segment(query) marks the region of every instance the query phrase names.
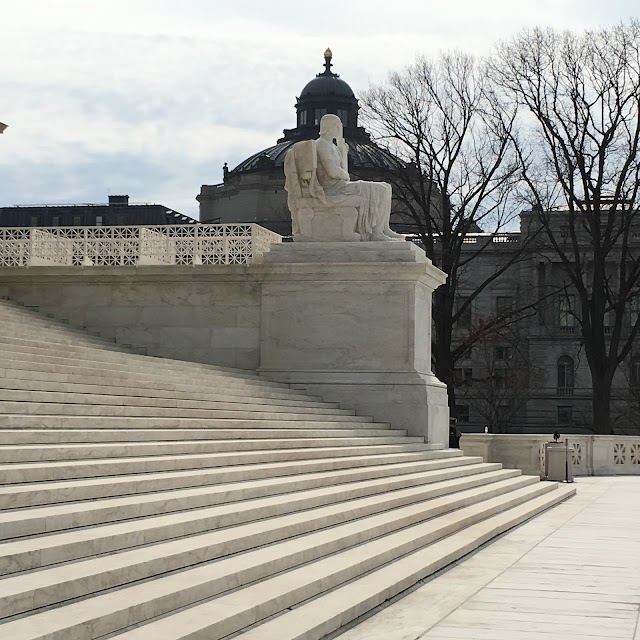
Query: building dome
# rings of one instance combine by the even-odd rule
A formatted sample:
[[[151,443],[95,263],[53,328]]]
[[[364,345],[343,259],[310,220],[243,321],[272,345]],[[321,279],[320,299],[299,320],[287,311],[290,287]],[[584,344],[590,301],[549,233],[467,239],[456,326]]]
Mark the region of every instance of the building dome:
[[[390,171],[403,167],[402,162],[394,155],[370,141],[358,142],[348,141],[349,147],[349,167],[353,169],[381,169]],[[243,161],[232,170],[232,174],[279,168],[282,169],[287,151],[296,143],[295,139],[279,142],[279,143],[254,154]]]
[[[306,84],[301,93],[299,99],[302,100],[309,98],[317,98],[338,97],[356,100],[355,96],[350,86],[336,74],[329,74],[324,73],[319,75],[315,78]]]

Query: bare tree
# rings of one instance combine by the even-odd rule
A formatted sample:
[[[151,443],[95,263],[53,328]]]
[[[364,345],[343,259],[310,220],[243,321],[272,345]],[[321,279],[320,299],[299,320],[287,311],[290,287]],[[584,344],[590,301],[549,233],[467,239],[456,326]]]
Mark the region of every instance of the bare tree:
[[[524,407],[531,392],[532,381],[536,379],[536,385],[540,385],[542,371],[532,365],[526,343],[515,326],[484,333],[473,348],[476,353],[476,365],[470,380],[462,380],[466,400],[486,422],[494,433],[506,433],[516,417]]]
[[[630,305],[640,294],[640,246],[638,196],[640,169],[638,146],[640,138],[640,22],[632,22],[579,35],[539,29],[526,32],[499,46],[491,65],[492,77],[522,109],[522,122],[530,131],[530,154],[523,165],[523,179],[528,188],[528,197],[533,204],[532,229],[542,228],[554,252],[566,284],[576,296],[575,318],[580,329],[592,381],[593,395],[593,426],[596,433],[611,433],[611,389],[615,372],[628,355],[640,329],[639,315],[630,321]]]
[[[442,56],[436,61],[419,58],[403,71],[391,73],[385,83],[371,88],[360,97],[364,116],[378,143],[385,145],[405,162],[405,167],[388,172],[385,178],[393,184],[396,200],[400,202],[400,213],[394,214],[414,232],[433,263],[448,274],[447,282],[434,293],[433,371],[448,387],[450,409],[455,407],[454,367],[459,358],[483,333],[502,323],[513,321],[520,310],[514,309],[490,317],[480,331],[469,332],[461,321],[468,315],[478,296],[493,282],[524,257],[529,238],[493,254],[495,234],[510,230],[517,224],[513,199],[524,153],[516,153],[515,108],[502,101],[487,80],[486,69],[472,57],[457,53]],[[490,252],[494,256],[492,269],[480,278],[476,264]],[[482,231],[488,234],[469,251],[470,234]]]

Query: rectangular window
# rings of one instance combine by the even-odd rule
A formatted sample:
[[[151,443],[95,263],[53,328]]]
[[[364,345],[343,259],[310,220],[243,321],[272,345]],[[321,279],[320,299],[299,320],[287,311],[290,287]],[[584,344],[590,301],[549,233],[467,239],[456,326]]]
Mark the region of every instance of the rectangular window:
[[[635,295],[637,296],[630,300],[630,321],[632,327],[637,323],[640,316],[640,295]]]
[[[493,374],[493,378],[495,385],[495,389],[504,389],[508,373],[507,369],[495,367]]]
[[[299,116],[299,124],[302,125],[306,125],[308,122],[308,112],[306,111],[302,111]]]
[[[59,226],[60,226],[60,216],[53,216],[52,219],[52,226],[56,227]]]
[[[82,223],[82,219],[80,215],[74,215],[73,218],[73,225],[76,226],[80,226]]]
[[[573,424],[573,406],[557,406],[557,424],[560,426],[569,426]]]
[[[343,126],[347,126],[348,122],[347,121],[348,115],[348,111],[345,109],[337,109],[337,115],[340,119],[343,125]]]
[[[471,368],[454,368],[454,381],[455,385],[460,386],[471,386],[472,382],[473,373]]]
[[[451,416],[457,418],[459,422],[464,423],[468,423],[470,415],[469,410],[469,405],[455,405],[455,416]]]
[[[321,118],[327,113],[327,109],[315,109],[314,112],[314,124],[319,126]]]
[[[507,361],[511,359],[513,354],[512,352],[512,348],[508,346],[498,346],[494,348],[494,359],[497,361]]]
[[[469,297],[459,297],[457,304],[457,311],[456,313],[460,314],[456,323],[458,327],[470,327],[472,323],[472,309],[470,304],[461,312],[462,308],[467,302]]]
[[[575,327],[575,295],[562,295],[559,301],[559,327],[562,329],[570,329]]]
[[[35,227],[39,226],[38,225],[39,219],[37,215],[32,215],[30,219],[30,226]]]
[[[103,224],[103,216],[99,215],[97,215],[95,219],[95,226],[102,226]]]
[[[502,315],[510,311],[513,307],[513,296],[496,296],[496,311],[498,316]]]

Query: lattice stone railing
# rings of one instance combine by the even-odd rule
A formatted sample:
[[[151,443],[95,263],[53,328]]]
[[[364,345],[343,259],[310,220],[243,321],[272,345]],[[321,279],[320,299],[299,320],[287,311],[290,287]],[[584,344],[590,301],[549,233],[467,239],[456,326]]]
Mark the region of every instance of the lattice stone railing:
[[[205,264],[218,265],[249,264],[268,251],[271,245],[282,241],[282,237],[256,224],[192,224],[188,225],[22,228],[0,227],[0,267],[55,266],[123,266],[152,265],[198,265]]]
[[[572,462],[575,475],[640,475],[640,436],[566,435],[570,445],[573,449]],[[552,441],[551,435],[516,434],[463,434],[461,445],[466,455],[481,455],[487,462],[500,462],[510,468],[521,468],[525,473],[538,474],[544,469],[545,457],[545,443]]]

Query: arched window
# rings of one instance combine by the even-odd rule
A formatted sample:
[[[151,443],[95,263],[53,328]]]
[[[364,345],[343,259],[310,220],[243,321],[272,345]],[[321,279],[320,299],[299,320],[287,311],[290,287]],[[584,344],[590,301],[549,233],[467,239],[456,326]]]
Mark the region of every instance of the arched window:
[[[570,356],[565,355],[558,357],[557,366],[557,379],[558,395],[573,395],[573,390],[575,382],[575,369],[573,360]]]

